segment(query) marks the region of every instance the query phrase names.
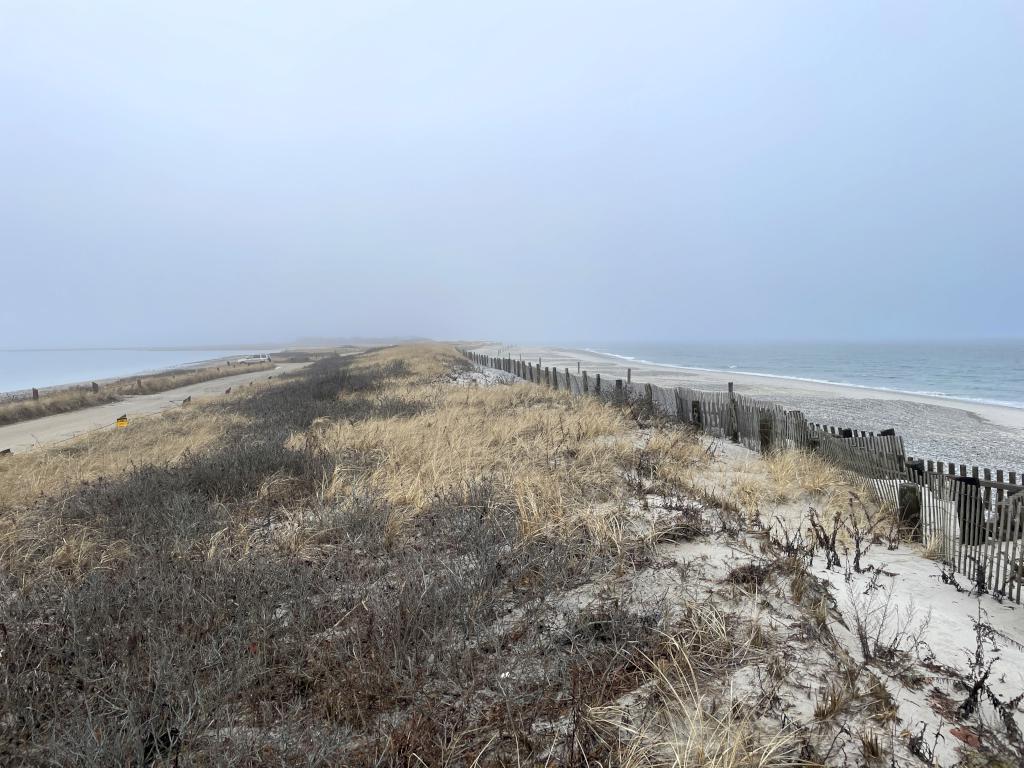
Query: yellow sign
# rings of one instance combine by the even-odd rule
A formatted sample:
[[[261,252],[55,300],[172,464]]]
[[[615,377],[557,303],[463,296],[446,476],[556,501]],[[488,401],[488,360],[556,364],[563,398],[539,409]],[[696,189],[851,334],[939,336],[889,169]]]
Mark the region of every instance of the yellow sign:
[[[115,423],[117,428],[126,428],[129,423],[128,417],[125,415],[121,415],[123,416],[117,418]]]

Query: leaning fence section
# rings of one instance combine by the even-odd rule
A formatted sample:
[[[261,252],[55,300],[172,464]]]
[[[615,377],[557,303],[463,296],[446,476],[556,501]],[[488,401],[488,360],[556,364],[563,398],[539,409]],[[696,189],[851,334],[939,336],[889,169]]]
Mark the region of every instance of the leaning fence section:
[[[509,357],[499,358],[463,350],[464,354],[478,365],[503,370],[526,381],[578,395],[591,395],[610,402],[636,405],[658,415],[684,422],[709,435],[739,443],[761,453],[793,448],[813,451],[838,467],[866,478],[879,502],[889,506],[928,554],[946,563],[970,581],[971,588],[1021,602],[1024,560],[1024,475],[908,456],[902,438],[890,430],[877,433],[807,421],[803,413],[735,393],[731,384],[727,392],[703,391],[685,387],[667,388],[625,380],[546,366]]]

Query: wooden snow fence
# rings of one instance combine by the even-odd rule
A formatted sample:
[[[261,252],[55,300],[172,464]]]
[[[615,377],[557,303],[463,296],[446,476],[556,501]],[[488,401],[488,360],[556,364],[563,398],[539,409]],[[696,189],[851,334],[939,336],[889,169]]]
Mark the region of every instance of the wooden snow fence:
[[[787,410],[775,403],[736,394],[731,383],[727,391],[705,391],[684,387],[666,388],[632,381],[631,370],[624,379],[590,375],[577,364],[577,372],[506,357],[493,357],[470,351],[462,351],[475,364],[509,372],[523,380],[579,395],[593,395],[615,404],[627,404],[638,411],[677,420],[715,437],[738,443],[763,454],[788,449],[811,450],[839,468],[867,479],[878,501],[894,511],[908,535],[923,544],[928,555],[942,561],[969,580],[969,588],[1021,602],[1024,560],[1024,474],[908,457],[902,437],[890,432],[877,433],[809,422],[801,412]]]

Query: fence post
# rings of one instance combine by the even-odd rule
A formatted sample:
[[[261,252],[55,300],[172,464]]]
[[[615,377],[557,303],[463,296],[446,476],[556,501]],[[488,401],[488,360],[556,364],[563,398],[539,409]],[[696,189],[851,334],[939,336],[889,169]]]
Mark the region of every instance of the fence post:
[[[773,420],[770,413],[757,409],[759,433],[759,444],[760,452],[764,454],[770,453],[773,447]]]
[[[584,394],[589,393],[589,385],[587,372],[583,370],[582,375],[582,385]]]
[[[644,387],[645,391],[645,400],[649,409],[650,409],[651,415],[653,415],[654,408],[653,403],[653,386],[649,383],[645,383]]]
[[[39,393],[38,389],[33,387],[32,390],[32,399],[34,400],[38,400],[39,398]]]
[[[699,429],[703,429],[703,422],[701,405],[700,400],[693,400],[691,404],[691,415],[692,413],[691,422]]]
[[[623,381],[620,379],[616,379],[615,386],[615,401],[617,404],[621,404],[624,402],[623,393]]]
[[[631,383],[631,368],[627,368],[627,376],[626,381],[627,383]]]
[[[600,395],[601,391],[601,376],[599,372],[595,376],[595,394]]]
[[[676,389],[674,393],[676,408],[676,412],[677,420],[681,422],[686,422],[685,413],[684,401],[680,392]]]
[[[734,382],[728,382],[728,391],[730,403],[730,419],[729,430],[730,438],[733,443],[739,443],[738,419],[736,399],[734,389]]]
[[[809,426],[803,413],[795,410],[794,415],[797,421],[799,436],[799,448],[809,448],[813,447]]]

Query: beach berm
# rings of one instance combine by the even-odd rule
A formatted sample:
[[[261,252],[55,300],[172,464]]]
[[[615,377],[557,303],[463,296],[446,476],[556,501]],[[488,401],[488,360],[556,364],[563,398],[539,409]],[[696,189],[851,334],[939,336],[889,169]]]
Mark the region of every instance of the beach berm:
[[[149,430],[109,430],[0,461],[0,666],[0,761],[9,764],[523,766],[564,765],[775,767],[803,765],[912,764],[923,756],[944,767],[966,755],[980,764],[1016,765],[1020,758],[1020,716],[1016,709],[1024,651],[998,638],[1024,636],[1016,612],[941,580],[942,567],[899,538],[890,510],[872,504],[862,482],[807,453],[762,456],[654,416],[633,402],[618,405],[527,384],[477,367],[448,344],[414,344],[331,357],[221,397],[152,417]]]

